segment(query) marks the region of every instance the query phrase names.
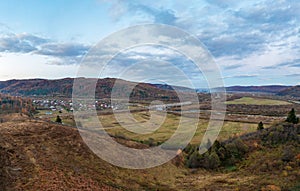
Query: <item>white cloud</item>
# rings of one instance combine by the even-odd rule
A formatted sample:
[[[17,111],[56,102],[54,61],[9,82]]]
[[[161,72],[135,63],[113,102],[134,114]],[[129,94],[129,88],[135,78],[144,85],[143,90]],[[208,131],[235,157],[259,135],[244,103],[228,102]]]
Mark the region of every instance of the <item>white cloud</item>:
[[[252,0],[240,1],[230,0],[226,1],[218,0],[197,0],[192,3],[177,0],[173,1],[150,1],[134,0],[130,1],[116,0],[100,0],[110,6],[110,10],[111,17],[114,22],[131,24],[133,25],[141,23],[158,23],[176,26],[197,36],[204,44],[216,59],[216,61],[222,68],[225,76],[243,76],[246,78],[254,75],[261,79],[270,79],[281,78],[288,75],[300,73],[300,64],[298,63],[300,48],[300,38],[299,33],[300,13],[299,15],[300,2],[296,1],[287,1],[283,0],[277,1],[268,0],[250,1]],[[45,58],[49,58],[45,62],[40,59],[41,64],[48,63],[54,65],[77,64],[90,46],[84,43],[68,42],[66,43],[58,42],[45,38],[30,34],[17,34],[11,33],[8,27],[0,23],[0,27],[6,31],[0,38],[0,51],[5,55],[8,53],[21,53],[25,55],[30,52],[34,57]],[[153,49],[148,47],[139,49],[131,52],[127,52],[127,57],[119,58],[118,67],[126,67],[131,62],[152,58],[168,61],[175,62],[193,75],[193,69],[180,59],[171,50]],[[165,41],[172,40],[172,38],[168,39],[163,35],[157,36],[155,32],[151,31],[154,35],[148,40],[161,41]],[[98,55],[103,56],[106,52],[117,51],[119,47],[112,45]],[[125,36],[115,39],[116,44],[123,40],[125,45],[127,40]],[[182,49],[187,50],[194,50],[193,45],[187,45]],[[147,32],[140,33],[141,38],[148,36]],[[232,78],[226,78],[228,82]],[[156,31],[159,34],[163,31]],[[198,51],[193,54],[200,54]],[[180,44],[184,42],[176,42]],[[171,33],[170,35],[177,36]]]
[[[0,57],[0,63],[1,67],[0,74],[0,80],[31,78],[47,78],[52,79],[57,78],[61,78],[69,76],[75,76],[77,69],[78,69],[76,65],[50,65],[46,62],[54,62],[56,58],[52,58],[47,56],[29,54],[9,53],[2,53],[2,57]]]

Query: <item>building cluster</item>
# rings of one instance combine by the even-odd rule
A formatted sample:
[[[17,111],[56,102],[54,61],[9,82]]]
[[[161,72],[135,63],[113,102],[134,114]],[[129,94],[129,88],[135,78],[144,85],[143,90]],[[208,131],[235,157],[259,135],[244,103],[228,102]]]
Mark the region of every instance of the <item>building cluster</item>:
[[[34,106],[35,104],[36,109],[41,110],[61,111],[65,110],[68,111],[73,111],[74,109],[85,110],[92,110],[96,109],[99,110],[114,109],[118,109],[122,107],[118,104],[114,104],[112,105],[109,101],[105,100],[97,100],[92,103],[91,102],[86,100],[81,101],[80,100],[78,104],[74,105],[71,99],[37,99],[33,100],[33,102]]]

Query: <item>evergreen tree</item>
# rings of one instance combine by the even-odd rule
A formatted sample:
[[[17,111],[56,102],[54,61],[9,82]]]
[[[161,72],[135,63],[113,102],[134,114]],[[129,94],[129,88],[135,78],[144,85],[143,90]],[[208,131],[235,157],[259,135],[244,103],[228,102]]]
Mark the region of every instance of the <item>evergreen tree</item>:
[[[296,124],[299,122],[299,119],[296,115],[296,113],[293,107],[292,109],[288,114],[286,121],[287,122],[291,123]]]
[[[211,169],[215,169],[219,167],[221,163],[221,162],[218,156],[215,152],[212,152],[209,156],[209,168]]]
[[[60,116],[57,116],[56,120],[55,121],[55,122],[60,123],[62,123],[62,118],[61,120]]]
[[[264,126],[262,122],[259,122],[257,129],[258,130],[263,130],[264,128]]]
[[[190,168],[197,168],[201,167],[201,163],[202,157],[199,153],[198,151],[194,151],[190,156],[188,160],[187,161],[187,166]]]

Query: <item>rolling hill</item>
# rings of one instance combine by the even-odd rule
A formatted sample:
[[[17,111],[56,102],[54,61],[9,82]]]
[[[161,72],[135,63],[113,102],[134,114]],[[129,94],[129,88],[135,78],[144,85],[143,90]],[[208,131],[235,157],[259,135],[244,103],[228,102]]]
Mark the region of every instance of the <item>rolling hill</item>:
[[[157,186],[165,190],[172,189],[170,185],[174,184],[175,176],[181,174],[183,169],[177,168],[170,162],[162,167],[153,169],[148,171],[128,170],[116,167],[102,160],[92,153],[82,140],[76,128],[68,127],[39,120],[34,120],[19,114],[9,114],[11,115],[0,116],[4,122],[0,123],[1,134],[0,135],[0,190],[84,190],[102,190],[106,191],[121,190],[154,190]],[[125,145],[136,148],[143,148],[145,145],[126,140]],[[162,177],[171,177],[167,174],[174,174],[174,178],[167,179]],[[163,176],[157,177],[159,173]],[[157,181],[156,178],[163,178]]]
[[[292,86],[273,85],[269,85],[267,86],[234,86],[226,87],[226,91],[231,92],[237,92],[254,93],[277,93],[286,89]]]
[[[298,98],[300,98],[300,86],[298,85],[299,86],[295,86],[287,88],[277,93],[278,95],[283,96],[290,96]]]
[[[165,98],[167,97],[173,99],[177,98],[176,93],[174,90],[186,93],[194,92],[195,90],[185,87],[177,86],[173,86],[166,84],[137,83],[119,79],[118,80],[118,86],[114,87],[114,83],[115,83],[117,79],[113,78],[107,78],[103,79],[98,79],[96,91],[96,96],[99,98],[110,98],[112,87],[116,88],[117,93],[122,96],[125,96],[124,91],[133,86],[135,87],[133,92],[131,93],[131,97],[138,100],[141,99]],[[50,80],[46,79],[38,79],[16,80],[0,81],[0,93],[4,93],[13,95],[28,96],[60,96],[67,97],[71,98],[74,78],[65,78],[61,79]],[[295,97],[300,97],[300,86],[266,85],[268,86],[234,86],[226,87],[226,92],[247,93],[261,93],[274,94],[282,96],[286,96],[289,95]],[[214,90],[218,91],[218,87]]]
[[[123,80],[118,80],[118,85],[114,86],[116,79],[112,78],[107,78],[103,79],[98,79],[96,90],[96,98],[110,98],[113,87],[118,96],[125,97],[126,95],[126,91],[131,88],[134,87],[130,95],[133,100],[141,100],[139,99],[148,100],[156,99],[167,100],[178,100],[177,95],[172,86],[168,85],[155,84],[145,83],[135,83]],[[42,79],[14,80],[4,81],[0,82],[0,92],[7,94],[23,96],[59,96],[71,98],[74,79],[72,78],[65,78],[63,79],[52,80]],[[193,91],[194,90],[184,87],[174,86],[175,89],[186,93]],[[88,81],[90,79],[80,78]],[[90,88],[89,86],[84,88]]]

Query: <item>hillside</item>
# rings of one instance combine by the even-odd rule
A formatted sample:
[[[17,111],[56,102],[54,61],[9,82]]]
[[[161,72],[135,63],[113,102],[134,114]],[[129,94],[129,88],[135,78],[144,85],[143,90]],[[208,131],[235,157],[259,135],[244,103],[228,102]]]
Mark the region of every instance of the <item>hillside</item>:
[[[12,80],[4,81],[0,82],[0,92],[15,95],[29,96],[36,95],[51,96],[57,94],[55,95],[71,96],[72,93],[73,79],[69,78],[63,78],[65,79],[53,80],[39,79],[17,80]]]
[[[96,91],[96,98],[109,98],[111,95],[111,91],[113,87],[118,95],[124,97],[127,95],[123,92],[131,87],[135,86],[131,95],[132,100],[151,100],[155,99],[166,100],[168,99],[172,101],[178,99],[175,91],[174,90],[187,93],[193,92],[195,90],[185,87],[173,86],[166,84],[136,83],[118,79],[118,85],[120,86],[114,87],[115,80],[117,79],[113,78],[107,78],[103,79],[98,79]],[[74,79],[72,78],[66,78],[62,79],[51,80],[43,79],[14,80],[0,81],[0,93],[22,96],[58,96],[71,98]],[[276,94],[282,96],[287,96],[300,97],[300,86],[293,86],[269,85],[267,86],[236,86],[226,87],[226,91],[230,92],[243,93],[259,93]],[[218,88],[215,89],[218,91]]]
[[[82,140],[76,128],[63,126],[38,120],[33,120],[23,115],[15,114],[1,116],[4,122],[0,124],[1,133],[0,138],[0,190],[80,190],[139,190],[160,188],[164,190],[172,190],[175,184],[176,177],[183,173],[185,169],[177,168],[171,162],[161,167],[148,170],[128,170],[115,167],[102,160],[92,153]],[[136,148],[142,148],[146,146],[130,141],[123,142],[125,145]],[[168,174],[172,174],[172,177]]]
[[[258,93],[277,93],[281,91],[286,89],[287,88],[291,87],[291,86],[273,85],[269,85],[265,86],[234,86],[226,87],[226,91],[231,92],[242,92],[251,93],[249,92]]]
[[[112,78],[107,78],[103,79],[99,79],[97,83],[96,94],[96,98],[110,98],[113,86],[117,94],[123,97],[127,96],[125,91],[131,87],[135,86],[131,95],[132,100],[138,100],[142,99],[145,100],[149,99],[172,100],[178,100],[176,93],[171,86],[167,85],[152,84],[146,83],[140,83],[136,85],[135,83],[123,80],[118,80],[118,86],[114,87],[114,82],[115,84],[116,79]],[[71,98],[72,94],[73,83],[74,79],[72,78],[63,78],[65,79],[52,80],[40,79],[18,80],[12,80],[0,82],[0,92],[13,95],[30,96],[59,96]],[[176,87],[174,88],[187,92],[192,91],[191,89],[182,87]],[[87,81],[90,79],[86,79]]]
[[[278,91],[278,95],[283,96],[291,96],[297,98],[299,98],[300,100],[300,86],[298,85],[299,86],[295,86],[287,88],[279,92]]]
[[[216,170],[194,169],[189,169],[183,166],[183,158],[179,157],[168,163],[155,168],[140,170],[132,170],[115,167],[102,160],[92,153],[82,140],[77,129],[26,117],[19,114],[1,115],[3,121],[0,125],[0,190],[221,190],[241,190],[245,191],[274,189],[279,190],[297,190],[300,184],[299,175],[300,154],[299,145],[299,126],[287,124],[279,125],[263,131],[245,135],[241,138],[247,145],[247,152],[242,161],[225,168],[220,167]],[[133,141],[116,139],[121,143],[134,148],[144,148],[148,146]],[[235,143],[234,138],[225,144]]]

